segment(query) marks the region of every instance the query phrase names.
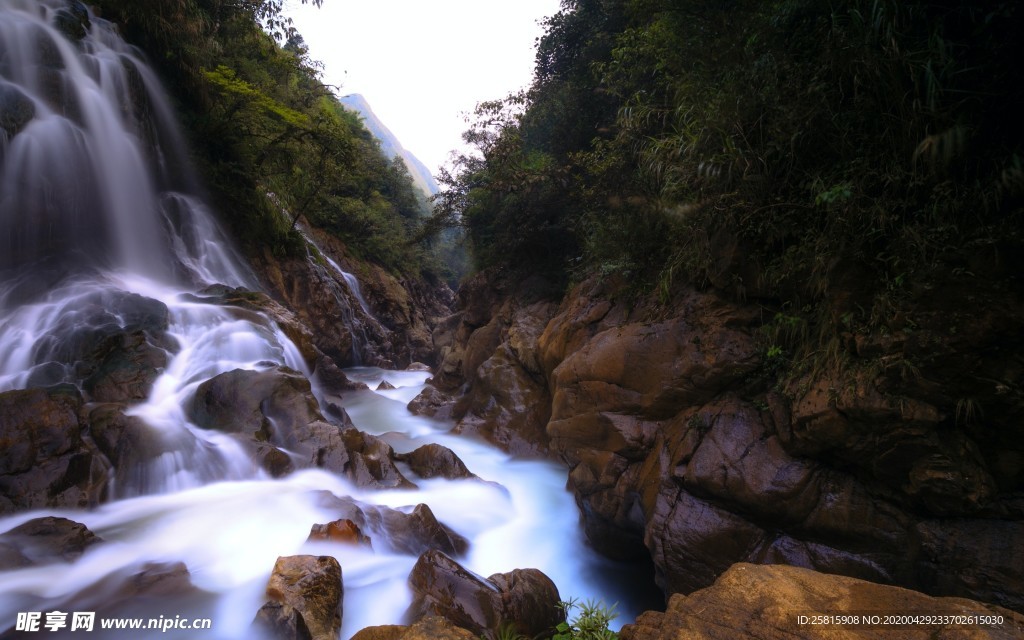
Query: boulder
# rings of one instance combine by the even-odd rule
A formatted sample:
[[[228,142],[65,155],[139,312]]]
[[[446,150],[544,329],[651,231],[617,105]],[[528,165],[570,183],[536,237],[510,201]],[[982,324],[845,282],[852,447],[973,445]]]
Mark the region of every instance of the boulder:
[[[432,417],[442,420],[450,418],[455,400],[453,396],[438,389],[431,384],[427,384],[424,388],[406,407],[412,414]]]
[[[456,626],[443,617],[429,615],[408,626],[400,625],[384,625],[366,628],[353,635],[351,640],[479,640],[480,636],[460,627]]]
[[[452,451],[446,447],[435,443],[431,443],[420,447],[411,452],[404,454],[396,454],[395,459],[406,463],[415,474],[424,479],[439,477],[450,479],[459,479],[476,478],[475,474],[471,473],[461,459]]]
[[[282,473],[290,469],[277,449],[286,449],[299,467],[317,466],[339,473],[345,472],[351,462],[339,427],[325,421],[312,394],[309,381],[299,373],[285,367],[273,367],[262,371],[238,370],[226,372],[204,382],[197,388],[191,411],[192,420],[199,426],[238,434],[252,446],[261,465],[273,472]]]
[[[86,550],[104,541],[82,524],[62,517],[47,516],[33,519],[0,534],[0,544],[6,551],[6,559],[0,554],[0,568],[13,568],[21,566],[41,565],[57,562],[70,562],[81,556]]]
[[[340,632],[343,594],[341,567],[335,558],[328,556],[291,556],[278,558],[267,585],[266,594],[269,601],[259,612],[254,623],[270,632],[287,631],[284,637],[302,638],[307,637],[313,640],[336,640]]]
[[[69,384],[45,389],[14,390],[0,394],[0,513],[47,507],[86,508],[98,504],[105,496],[110,465],[87,436],[78,416],[83,404],[80,393]]]
[[[340,519],[324,524],[314,524],[307,539],[309,541],[319,541],[330,542],[371,547],[371,541],[351,519]]]
[[[529,637],[552,633],[557,624],[564,620],[564,615],[558,606],[559,596],[557,589],[548,577],[536,569],[520,569],[483,578],[467,570],[440,551],[428,551],[421,556],[410,574],[409,582],[415,596],[406,615],[409,619],[415,621],[430,615],[442,616],[455,625],[479,635],[495,633],[505,625],[513,626],[515,631]]]
[[[917,592],[842,576],[824,574],[796,567],[738,564],[725,571],[711,586],[686,596],[678,594],[671,597],[665,612],[644,612],[634,623],[622,627],[621,640],[724,640],[743,637],[763,640],[847,638],[877,638],[913,640],[923,637],[943,639],[972,638],[1008,639],[1021,637],[1024,630],[1024,615],[995,606],[961,598],[933,598]],[[924,621],[911,624],[886,623],[885,617],[901,614],[932,616],[982,616],[1000,619],[998,624],[962,624]],[[813,618],[827,615],[848,617],[843,625],[834,620]],[[864,619],[868,616],[879,616],[878,621]]]
[[[342,439],[348,454],[349,461],[345,469],[352,482],[363,487],[409,489],[417,486],[408,480],[395,465],[395,454],[391,446],[381,439],[353,428],[342,430]]]
[[[337,523],[333,531],[346,541],[352,538],[350,533],[354,533],[357,541],[361,542],[364,537],[372,541],[375,548],[396,553],[418,556],[428,550],[435,549],[451,555],[461,555],[467,551],[469,544],[467,540],[436,519],[429,507],[424,504],[398,509],[361,503],[349,497],[339,498],[331,494],[324,494],[321,506],[335,511],[340,517],[333,523],[313,525],[317,535],[332,536],[331,524]]]

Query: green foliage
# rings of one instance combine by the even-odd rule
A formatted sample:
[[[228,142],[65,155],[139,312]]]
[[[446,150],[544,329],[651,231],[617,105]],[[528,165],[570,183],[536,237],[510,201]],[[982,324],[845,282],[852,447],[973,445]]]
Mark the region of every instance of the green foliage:
[[[355,114],[345,110],[320,78],[303,42],[282,13],[282,0],[132,0],[101,0],[105,15],[121,24],[129,38],[153,56],[180,101],[205,179],[223,216],[251,254],[267,249],[277,254],[297,254],[306,250],[294,227],[300,218],[329,230],[344,241],[351,252],[397,272],[414,273],[439,268],[427,249],[414,242],[427,209],[401,160],[383,157],[379,145]]]
[[[552,640],[615,640],[620,636],[609,629],[609,624],[618,615],[614,612],[615,606],[607,606],[600,602],[589,600],[580,603],[574,599],[564,602],[560,602],[559,606],[565,613],[568,618],[570,611],[578,609],[576,615],[567,621],[558,625]]]
[[[794,344],[779,343],[794,362],[828,346],[856,312],[858,328],[878,329],[901,317],[914,288],[970,264],[980,247],[1019,247],[1024,198],[1024,90],[1018,62],[1024,52],[1024,9],[1014,2],[857,0],[826,4],[817,0],[710,2],[702,0],[566,0],[539,42],[534,85],[524,93],[483,105],[467,138],[481,153],[463,160],[447,178],[435,205],[434,226],[459,225],[464,229],[477,267],[542,270],[554,279],[619,274],[637,288],[669,303],[685,284],[714,287],[740,297],[756,296],[775,309],[800,309],[803,326]],[[852,272],[857,284],[836,280]],[[838,301],[839,290],[856,294]]]

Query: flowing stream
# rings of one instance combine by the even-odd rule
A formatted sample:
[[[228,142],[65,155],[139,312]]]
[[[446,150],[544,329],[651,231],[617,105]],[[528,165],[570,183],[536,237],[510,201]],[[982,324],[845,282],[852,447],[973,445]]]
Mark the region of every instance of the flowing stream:
[[[434,441],[454,450],[483,480],[418,480],[418,491],[366,490],[323,470],[302,470],[276,480],[265,474],[230,436],[196,427],[185,410],[200,383],[226,371],[284,365],[310,376],[297,349],[271,319],[260,313],[202,301],[200,293],[213,284],[256,289],[255,279],[233,251],[200,197],[166,100],[151,71],[102,19],[89,15],[89,33],[76,42],[52,26],[75,13],[61,0],[0,0],[0,271],[0,391],[69,382],[78,384],[74,360],[91,338],[166,308],[166,363],[146,399],[128,409],[159,437],[165,449],[113,484],[111,501],[89,511],[47,509],[0,518],[0,534],[32,518],[55,514],[83,523],[104,541],[73,561],[0,572],[0,637],[13,628],[19,612],[96,611],[99,616],[211,618],[214,628],[204,632],[148,632],[155,637],[247,638],[276,557],[304,553],[334,555],[342,563],[345,592],[342,638],[369,624],[399,623],[411,597],[405,581],[417,558],[331,543],[306,541],[312,525],[338,517],[323,501],[327,493],[400,509],[426,502],[440,520],[471,541],[462,565],[482,575],[534,566],[554,579],[562,595],[627,603],[632,599],[622,568],[597,556],[585,545],[563,467],[550,462],[513,459],[488,444],[447,433],[452,425],[411,415],[404,406],[423,388],[426,373],[360,368],[349,373],[373,388],[386,377],[397,389],[353,391],[342,399],[357,428],[383,437],[400,453]],[[144,600],[119,601],[124,581],[151,563],[185,563],[195,590]],[[637,613],[626,603],[620,609],[624,620]],[[363,305],[357,282],[348,284]]]

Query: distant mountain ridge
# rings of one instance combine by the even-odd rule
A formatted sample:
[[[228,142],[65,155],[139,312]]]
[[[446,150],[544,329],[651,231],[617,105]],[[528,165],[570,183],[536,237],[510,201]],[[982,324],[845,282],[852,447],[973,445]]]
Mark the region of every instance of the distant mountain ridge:
[[[397,156],[401,157],[405,163],[413,179],[415,185],[428,196],[436,194],[439,188],[430,170],[413,154],[404,148],[396,137],[373,112],[366,99],[361,94],[355,93],[339,98],[342,105],[349,109],[358,113],[363,117],[364,125],[381,143],[382,152],[389,158]]]

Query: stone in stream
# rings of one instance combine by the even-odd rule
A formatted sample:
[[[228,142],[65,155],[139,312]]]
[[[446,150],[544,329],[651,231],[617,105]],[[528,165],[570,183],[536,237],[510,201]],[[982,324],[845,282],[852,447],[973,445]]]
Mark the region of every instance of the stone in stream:
[[[360,503],[349,497],[340,498],[324,491],[320,506],[337,511],[339,518],[331,523],[314,525],[309,537],[319,539],[338,539],[345,543],[353,538],[344,531],[354,529],[356,542],[361,543],[364,536],[373,542],[375,548],[390,552],[418,556],[428,550],[438,550],[451,555],[462,555],[469,549],[469,541],[436,519],[429,507],[424,504],[417,505],[408,512],[383,506]],[[334,530],[338,538],[332,535],[331,525],[335,525]]]
[[[412,471],[421,478],[427,479],[441,477],[448,479],[461,479],[478,478],[475,474],[471,473],[463,462],[454,452],[440,444],[432,443],[421,446],[408,454],[395,454],[395,460],[407,463]]]
[[[505,625],[512,625],[515,631],[528,637],[551,634],[557,625],[564,620],[564,613],[557,605],[560,599],[557,587],[545,574],[535,569],[517,569],[507,573],[494,574],[486,579],[469,571],[441,552],[431,550],[420,557],[409,576],[409,582],[415,597],[406,614],[408,620],[415,621],[430,615],[442,616],[457,626],[467,629],[476,634],[493,634]]]
[[[47,516],[30,520],[0,535],[0,569],[4,569],[71,561],[77,559],[89,548],[104,541],[82,524],[62,517]]]
[[[341,566],[334,557],[302,555],[298,556],[278,557],[265,590],[269,601],[262,606],[252,624],[274,638],[322,640],[335,640],[340,633],[343,591]]]

